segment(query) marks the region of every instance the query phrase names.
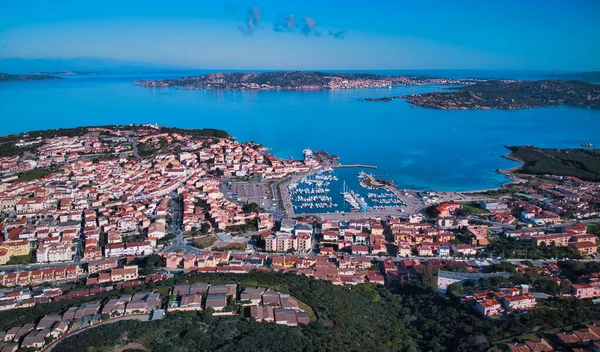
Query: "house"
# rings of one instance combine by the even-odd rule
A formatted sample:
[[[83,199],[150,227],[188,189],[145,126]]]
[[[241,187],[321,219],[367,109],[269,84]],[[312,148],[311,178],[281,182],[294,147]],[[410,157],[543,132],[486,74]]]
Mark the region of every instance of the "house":
[[[223,294],[227,296],[232,296],[235,298],[237,295],[237,284],[225,284],[223,285],[210,285],[208,292],[209,295],[214,295]]]
[[[543,338],[537,338],[525,341],[525,343],[529,348],[532,352],[549,352],[554,351],[554,349],[550,343]]]
[[[527,310],[536,306],[536,298],[529,293],[525,293],[521,295],[511,296],[506,296],[502,297],[502,302],[504,307],[507,312],[511,313],[515,311],[522,311]]]
[[[587,255],[596,254],[598,250],[598,246],[594,243],[590,242],[570,242],[568,246],[583,254]]]
[[[444,244],[445,245],[440,245],[438,248],[438,255],[442,257],[446,257],[450,255],[450,248],[449,246]]]
[[[437,212],[439,217],[449,217],[455,214],[453,213],[461,207],[460,203],[452,202],[446,202],[437,206],[435,209]]]
[[[398,245],[398,251],[397,256],[402,257],[408,257],[412,255],[412,249],[410,245],[406,243],[403,243]]]
[[[260,304],[262,300],[262,296],[265,291],[265,289],[259,288],[246,288],[240,295],[240,301],[244,302],[248,302],[248,304],[256,305]]]
[[[477,252],[475,248],[469,245],[461,244],[454,244],[456,245],[452,245],[452,251],[457,255],[472,256],[476,255]]]
[[[507,349],[511,352],[531,352],[531,349],[524,343],[507,343],[506,345]]]
[[[554,351],[554,347],[547,341],[543,338],[533,338],[533,339],[525,341],[521,343],[507,343],[506,345],[510,352],[550,352]]]
[[[600,289],[599,285],[589,284],[571,284],[571,292],[573,293],[573,297],[580,299],[588,299],[593,298],[600,297]]]
[[[481,314],[485,316],[492,316],[497,315],[503,313],[504,310],[501,304],[494,298],[483,298],[476,301],[475,310]]]
[[[111,281],[115,282],[133,280],[138,278],[138,265],[133,265],[131,266],[126,266],[122,268],[115,268],[111,270],[110,277]]]
[[[275,321],[275,317],[273,309],[275,309],[271,306],[253,306],[251,307],[250,308],[250,316],[256,320],[257,322],[261,322],[263,321],[268,322],[272,322],[271,323]]]
[[[163,238],[166,234],[166,227],[163,223],[159,222],[156,222],[151,224],[148,228],[148,237]]]
[[[222,311],[226,308],[228,304],[227,299],[227,295],[223,294],[210,294],[206,296],[206,301],[205,308],[208,309],[212,309],[217,312]]]
[[[200,294],[191,294],[187,295],[182,295],[179,303],[179,307],[176,308],[176,310],[189,311],[198,310],[202,310],[202,302],[203,296]]]
[[[432,256],[434,255],[432,247],[431,247],[427,245],[422,245],[417,248],[418,256],[424,257],[422,256]]]
[[[352,247],[351,245],[351,250],[352,254],[357,255],[369,255],[369,250],[368,246],[362,245],[353,245]]]
[[[5,265],[10,259],[10,257],[8,249],[1,247],[0,248],[0,265]]]

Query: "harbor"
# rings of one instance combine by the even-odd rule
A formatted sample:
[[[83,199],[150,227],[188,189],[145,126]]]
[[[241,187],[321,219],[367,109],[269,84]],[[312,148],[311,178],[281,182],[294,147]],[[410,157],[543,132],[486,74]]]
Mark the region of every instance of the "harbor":
[[[375,177],[362,170],[358,172],[343,168],[341,169],[329,169],[312,172],[287,184],[288,194],[295,214],[336,213],[362,213],[374,211],[381,211],[404,212],[405,205],[389,183],[366,181],[370,178],[374,181]]]

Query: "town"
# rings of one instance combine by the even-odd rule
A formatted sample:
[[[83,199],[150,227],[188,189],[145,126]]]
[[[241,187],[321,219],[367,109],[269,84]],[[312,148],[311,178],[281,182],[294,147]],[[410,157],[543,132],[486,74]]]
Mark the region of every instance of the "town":
[[[223,131],[175,129],[148,125],[77,128],[63,131],[41,131],[3,137],[14,145],[3,149],[1,164],[0,205],[2,212],[0,228],[0,312],[80,299],[88,300],[21,326],[13,326],[0,336],[2,350],[13,351],[23,348],[44,349],[75,332],[126,317],[146,321],[159,320],[171,312],[210,311],[216,316],[234,315],[295,327],[307,326],[314,312],[301,301],[274,287],[239,286],[234,283],[171,284],[179,275],[240,275],[255,272],[275,272],[314,278],[339,286],[370,285],[407,285],[431,275],[436,292],[459,302],[465,309],[491,320],[526,314],[553,298],[580,300],[600,300],[600,267],[597,262],[598,210],[600,203],[600,184],[569,176],[525,176],[501,189],[470,193],[402,190],[363,172],[358,174],[369,199],[394,206],[361,206],[361,197],[351,192],[357,205],[349,212],[296,213],[292,195],[308,193],[290,184],[332,182],[334,169],[343,165],[305,149],[303,160],[282,159],[269,154],[266,147],[250,142],[240,143]],[[511,350],[538,351],[531,344],[553,348],[589,347],[600,340],[600,331],[593,323],[570,331],[542,333],[529,340],[501,345]],[[322,203],[324,195],[301,198],[306,205]]]

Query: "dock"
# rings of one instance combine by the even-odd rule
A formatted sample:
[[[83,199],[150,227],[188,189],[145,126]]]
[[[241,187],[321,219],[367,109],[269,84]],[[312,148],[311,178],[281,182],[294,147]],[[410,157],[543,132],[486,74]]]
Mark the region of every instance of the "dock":
[[[371,165],[355,164],[340,164],[335,168],[360,168],[375,169],[378,167],[376,166]]]
[[[339,163],[339,157],[330,155],[327,151],[315,151],[313,154],[313,158],[320,163],[323,167],[336,168],[358,168],[375,169],[378,167],[373,165],[353,164],[343,164]]]

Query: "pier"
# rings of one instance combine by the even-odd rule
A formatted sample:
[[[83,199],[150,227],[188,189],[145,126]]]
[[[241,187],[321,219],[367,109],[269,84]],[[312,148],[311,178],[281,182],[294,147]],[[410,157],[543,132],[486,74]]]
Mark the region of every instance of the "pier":
[[[371,165],[355,164],[340,164],[334,167],[339,168],[360,168],[375,169],[378,167],[376,166]]]

